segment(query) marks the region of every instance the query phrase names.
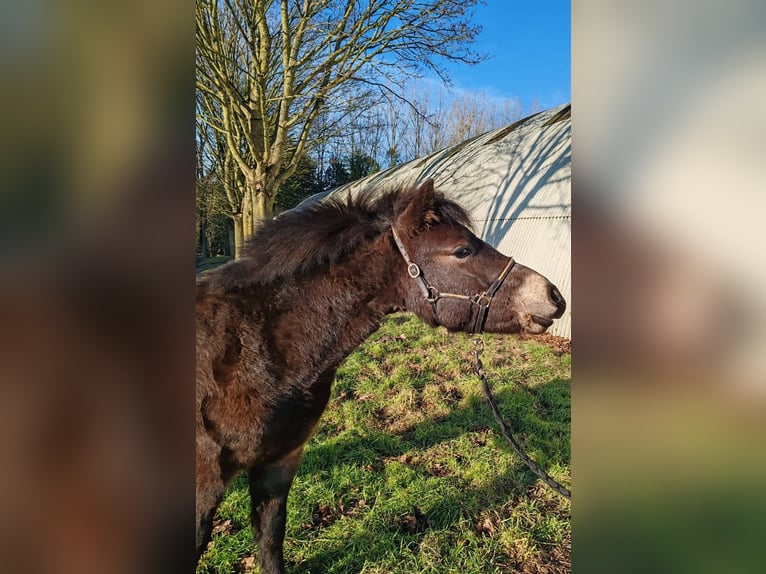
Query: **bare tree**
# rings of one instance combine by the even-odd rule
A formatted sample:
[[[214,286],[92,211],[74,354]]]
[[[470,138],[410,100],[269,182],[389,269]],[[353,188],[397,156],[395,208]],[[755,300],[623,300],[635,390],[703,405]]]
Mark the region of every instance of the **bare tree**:
[[[431,84],[420,85],[416,84],[411,86],[409,100],[413,104],[406,108],[406,128],[404,132],[404,145],[408,159],[413,159],[428,155],[446,146],[448,142],[445,136],[445,132],[450,122],[449,111],[445,103],[448,97],[447,89],[443,87],[434,88]]]
[[[198,150],[197,163],[197,199],[199,204],[201,200],[207,205],[214,205],[215,212],[223,214],[232,219],[234,235],[233,239],[235,256],[241,256],[244,243],[246,225],[252,226],[252,204],[248,199],[244,176],[238,168],[234,157],[228,145],[226,133],[203,119],[221,114],[220,102],[205,92],[198,90],[196,104],[198,115],[196,134],[196,141]],[[204,185],[199,184],[204,181]]]
[[[475,63],[483,59],[470,48],[480,29],[469,22],[476,0],[238,0],[197,0],[196,12],[197,48],[197,90],[217,103],[218,108],[203,110],[205,124],[225,137],[228,152],[242,176],[243,184],[239,213],[253,212],[253,219],[270,217],[277,188],[293,173],[304,150],[313,143],[315,122],[323,110],[333,109],[338,119],[358,108],[358,102],[348,100],[349,86],[390,89],[403,84],[404,78],[431,70],[447,81],[442,60]],[[242,220],[244,239],[252,232],[252,222]]]
[[[427,155],[449,146],[454,145],[491,130],[505,126],[521,118],[522,110],[519,100],[500,97],[493,97],[482,91],[462,91],[455,96],[444,87],[428,83],[417,83],[409,87],[406,106],[398,106],[399,113],[389,116],[389,120],[399,125],[388,127],[388,132],[399,135],[400,160],[406,161]]]

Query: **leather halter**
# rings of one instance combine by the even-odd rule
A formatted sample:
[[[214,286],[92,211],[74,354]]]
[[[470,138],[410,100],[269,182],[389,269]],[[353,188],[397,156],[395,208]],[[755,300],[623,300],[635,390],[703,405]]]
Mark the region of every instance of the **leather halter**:
[[[430,303],[433,310],[435,321],[439,323],[437,307],[438,299],[449,298],[467,301],[478,307],[472,333],[478,333],[482,331],[493,298],[503,282],[515,264],[515,260],[511,257],[502,271],[484,292],[475,294],[471,296],[451,293],[443,293],[439,291],[426,280],[420,267],[412,261],[392,224],[391,229],[394,240],[403,258],[407,264],[407,272],[410,277],[418,280],[417,284],[426,300]]]

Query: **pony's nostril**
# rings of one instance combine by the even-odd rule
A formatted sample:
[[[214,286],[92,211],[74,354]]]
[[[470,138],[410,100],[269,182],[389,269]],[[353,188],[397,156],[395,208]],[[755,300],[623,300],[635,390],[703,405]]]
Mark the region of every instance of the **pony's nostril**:
[[[550,297],[553,302],[556,306],[559,313],[563,313],[566,307],[566,303],[563,297],[557,288],[553,285],[551,285],[550,290]]]

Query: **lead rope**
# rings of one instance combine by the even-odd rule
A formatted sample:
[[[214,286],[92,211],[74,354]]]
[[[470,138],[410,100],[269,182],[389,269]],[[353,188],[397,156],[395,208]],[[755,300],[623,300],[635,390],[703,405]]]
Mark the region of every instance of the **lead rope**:
[[[555,480],[546,472],[537,465],[537,463],[528,456],[514,438],[504,421],[500,413],[493,395],[492,395],[480,356],[484,349],[484,343],[481,338],[477,337],[473,340],[474,346],[472,353],[474,357],[475,361],[473,368],[474,372],[481,380],[485,398],[490,407],[502,434],[509,443],[513,450],[530,469],[549,486],[558,493],[568,499],[571,499],[571,492]]]
[[[413,262],[392,224],[391,229],[394,241],[407,266],[408,275],[417,281],[418,286],[424,296],[433,308],[434,319],[438,324],[437,301],[441,298],[450,298],[466,300],[477,306],[477,311],[472,332],[477,335],[481,334],[491,304],[494,296],[515,264],[515,259],[511,257],[500,274],[485,291],[472,297],[459,294],[441,293],[427,282],[419,266]],[[568,499],[572,498],[570,491],[556,481],[536,464],[524,451],[514,438],[502,418],[489,386],[480,357],[484,349],[484,341],[477,336],[474,340],[474,348],[473,353],[475,360],[474,371],[481,380],[485,397],[500,428],[501,432],[516,453],[532,471],[554,490]]]

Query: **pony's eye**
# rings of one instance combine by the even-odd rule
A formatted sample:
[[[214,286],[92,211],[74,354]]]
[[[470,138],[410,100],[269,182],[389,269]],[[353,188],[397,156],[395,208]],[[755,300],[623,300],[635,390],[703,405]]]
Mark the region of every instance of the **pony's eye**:
[[[472,248],[467,246],[464,246],[459,248],[452,254],[456,257],[462,259],[467,257],[473,253],[473,249]]]

